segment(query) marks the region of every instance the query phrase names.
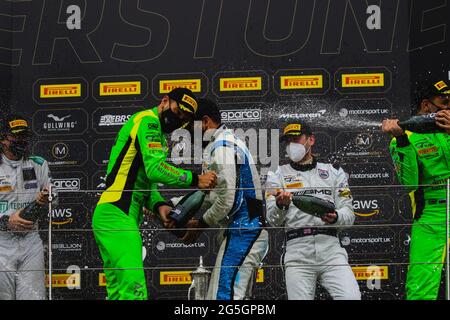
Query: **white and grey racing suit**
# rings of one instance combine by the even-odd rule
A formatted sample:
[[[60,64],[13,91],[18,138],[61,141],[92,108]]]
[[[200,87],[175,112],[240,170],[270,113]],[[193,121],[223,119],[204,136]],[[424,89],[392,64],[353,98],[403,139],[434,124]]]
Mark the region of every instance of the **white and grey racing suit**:
[[[263,198],[261,187],[260,178],[252,157],[244,142],[238,139],[231,131],[222,126],[214,132],[215,133],[203,153],[203,171],[215,171],[217,175],[217,185],[205,198],[202,208],[205,212],[202,219],[209,227],[224,228],[218,236],[220,247],[211,277],[207,299],[212,300],[239,300],[245,298],[253,273],[263,260],[268,250],[268,233],[263,228],[264,222],[262,202]]]
[[[34,230],[27,232],[0,231],[0,300],[41,300],[46,298],[44,264],[44,253],[42,241],[35,225]],[[49,187],[50,181],[48,163],[40,157],[32,156],[25,160],[12,161],[1,154],[0,173],[0,217],[12,214],[25,207],[36,199],[37,193],[43,189]]]
[[[330,164],[318,162],[315,159],[311,165],[297,165],[293,163],[278,167],[277,171],[268,174],[266,187],[267,222],[273,226],[284,226],[286,233],[286,250],[284,259],[285,271],[285,277],[288,299],[293,300],[313,300],[315,296],[316,285],[317,281],[328,291],[333,299],[341,299],[352,300],[361,298],[360,290],[351,268],[348,263],[348,256],[346,250],[341,247],[337,234],[337,228],[324,228],[325,223],[319,218],[303,212],[291,203],[288,208],[279,208],[276,203],[275,196],[269,192],[275,189],[283,189],[289,192],[314,196],[334,203],[338,217],[334,225],[352,225],[355,218],[352,206],[352,199],[346,175],[342,168],[336,168]]]

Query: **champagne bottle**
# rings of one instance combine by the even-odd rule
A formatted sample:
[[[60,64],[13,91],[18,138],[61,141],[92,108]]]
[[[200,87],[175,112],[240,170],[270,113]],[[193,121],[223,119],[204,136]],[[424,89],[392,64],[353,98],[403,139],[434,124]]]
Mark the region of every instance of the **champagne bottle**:
[[[306,213],[320,218],[328,213],[334,212],[335,208],[334,204],[330,202],[313,196],[307,195],[296,195],[294,194],[292,198],[292,203],[298,208],[302,211]]]
[[[174,220],[175,220],[177,228],[184,228],[187,222],[198,212],[202,205],[206,195],[205,191],[198,190],[190,193],[183,197],[177,205],[173,208],[169,214],[169,217]],[[186,232],[186,230],[179,230],[175,229],[170,231],[179,237],[182,237]]]
[[[402,129],[417,133],[429,133],[444,132],[444,129],[438,127],[435,121],[436,113],[432,113],[428,114],[414,116],[404,121],[399,121],[399,125]]]

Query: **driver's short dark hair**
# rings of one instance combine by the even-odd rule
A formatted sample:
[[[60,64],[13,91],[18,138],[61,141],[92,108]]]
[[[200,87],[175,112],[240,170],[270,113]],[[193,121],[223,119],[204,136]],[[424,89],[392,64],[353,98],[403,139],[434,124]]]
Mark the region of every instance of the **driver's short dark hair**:
[[[199,100],[199,108],[195,116],[195,120],[201,120],[204,116],[208,116],[209,117],[216,123],[220,125],[221,123],[221,114],[216,103],[210,99],[202,98],[200,99]]]

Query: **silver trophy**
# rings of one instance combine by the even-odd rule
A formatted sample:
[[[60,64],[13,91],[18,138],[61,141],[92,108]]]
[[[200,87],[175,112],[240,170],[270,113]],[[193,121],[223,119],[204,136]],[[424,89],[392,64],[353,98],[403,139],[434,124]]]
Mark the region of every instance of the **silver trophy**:
[[[191,300],[191,290],[195,288],[195,300],[206,300],[208,290],[210,273],[212,273],[203,267],[203,259],[200,255],[200,260],[198,268],[194,271],[191,272],[192,279],[192,283],[188,291],[188,300]]]

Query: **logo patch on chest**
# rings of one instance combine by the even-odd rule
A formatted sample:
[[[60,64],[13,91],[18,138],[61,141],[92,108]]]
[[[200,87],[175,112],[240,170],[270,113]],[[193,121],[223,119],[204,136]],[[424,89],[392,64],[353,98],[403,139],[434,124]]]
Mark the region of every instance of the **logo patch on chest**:
[[[327,170],[319,169],[318,170],[319,176],[323,179],[327,179],[329,176],[329,172]]]

